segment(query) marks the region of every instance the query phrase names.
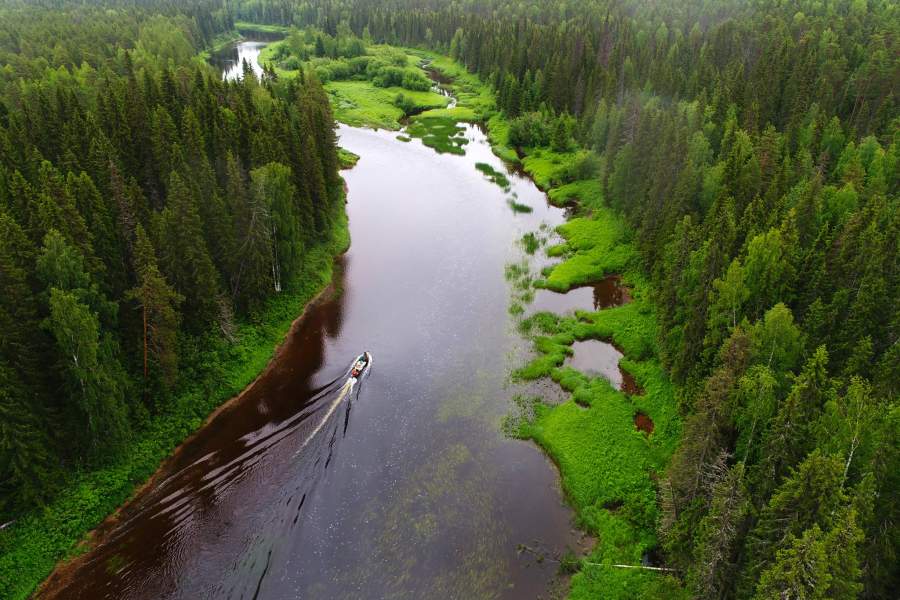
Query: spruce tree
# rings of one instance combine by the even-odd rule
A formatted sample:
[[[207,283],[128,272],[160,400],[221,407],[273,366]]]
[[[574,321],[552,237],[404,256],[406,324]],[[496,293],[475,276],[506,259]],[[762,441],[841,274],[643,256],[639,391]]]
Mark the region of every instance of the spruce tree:
[[[217,301],[219,289],[218,277],[206,246],[199,212],[189,189],[180,176],[173,171],[169,179],[166,207],[160,215],[159,235],[160,261],[166,279],[184,299],[183,310],[186,326],[192,331],[198,333],[207,330],[219,315]]]

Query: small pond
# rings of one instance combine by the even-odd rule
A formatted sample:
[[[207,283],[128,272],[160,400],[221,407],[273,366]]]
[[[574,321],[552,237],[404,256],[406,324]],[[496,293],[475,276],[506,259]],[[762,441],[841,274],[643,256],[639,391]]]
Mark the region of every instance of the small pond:
[[[623,355],[613,344],[598,340],[575,341],[572,346],[573,354],[566,359],[565,364],[589,376],[601,376],[607,379],[613,387],[630,395],[639,395],[643,392],[631,374],[621,369],[619,362]]]
[[[540,289],[535,292],[534,300],[531,305],[531,313],[546,311],[553,312],[560,314],[577,310],[594,311],[620,306],[631,301],[628,288],[623,285],[619,275],[609,275],[597,283],[575,288],[566,293],[560,293],[545,289]]]

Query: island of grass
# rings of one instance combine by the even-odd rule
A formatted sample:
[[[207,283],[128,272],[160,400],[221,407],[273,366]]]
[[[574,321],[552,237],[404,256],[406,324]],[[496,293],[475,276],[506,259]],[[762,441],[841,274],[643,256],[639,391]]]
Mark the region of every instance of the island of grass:
[[[464,146],[470,141],[464,136],[465,128],[459,125],[455,118],[444,116],[433,116],[429,114],[416,117],[412,119],[406,129],[407,134],[411,137],[421,139],[423,144],[434,149],[439,153],[447,153],[461,155],[465,154]]]
[[[295,77],[301,69],[315,74],[330,95],[336,119],[351,126],[367,126],[398,130],[404,118],[432,109],[446,108],[449,98],[433,90],[433,85],[422,66],[423,58],[406,50],[383,45],[372,45],[353,35],[334,37],[317,30],[309,28],[301,30],[291,30],[283,40],[274,42],[265,47],[259,56],[260,63],[270,65],[278,77]]]
[[[337,151],[339,164],[341,169],[349,169],[355,166],[359,160],[360,156],[342,147],[338,147]]]
[[[507,203],[514,213],[532,213],[534,209],[530,206],[525,204],[519,203],[515,197],[511,197],[507,199]]]
[[[507,191],[510,187],[510,182],[504,173],[496,170],[489,164],[481,162],[475,163],[475,168],[484,174],[488,179],[502,188]]]

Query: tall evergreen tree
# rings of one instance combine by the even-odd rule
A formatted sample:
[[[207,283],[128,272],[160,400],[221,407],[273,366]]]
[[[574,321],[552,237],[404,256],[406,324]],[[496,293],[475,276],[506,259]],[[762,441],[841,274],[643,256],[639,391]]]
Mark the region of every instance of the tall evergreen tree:
[[[151,363],[166,385],[171,386],[175,381],[177,374],[177,333],[180,317],[177,308],[184,298],[169,286],[159,270],[155,251],[149,238],[142,227],[137,226],[134,256],[134,269],[137,279],[137,286],[127,292],[127,297],[137,302],[141,313],[143,360],[143,375],[146,386],[151,377]]]
[[[159,241],[157,245],[161,250],[160,262],[166,278],[185,299],[183,309],[186,324],[192,331],[199,332],[209,327],[215,320],[218,314],[217,300],[219,289],[218,278],[206,245],[198,209],[190,191],[180,176],[173,172],[169,179],[166,206],[159,217]]]

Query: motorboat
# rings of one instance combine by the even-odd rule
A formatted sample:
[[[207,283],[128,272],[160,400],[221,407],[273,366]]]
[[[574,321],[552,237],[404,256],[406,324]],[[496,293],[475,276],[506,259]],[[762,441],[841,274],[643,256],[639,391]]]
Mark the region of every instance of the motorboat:
[[[372,363],[372,357],[370,352],[366,351],[356,359],[351,369],[350,374],[351,378],[358,379]]]

